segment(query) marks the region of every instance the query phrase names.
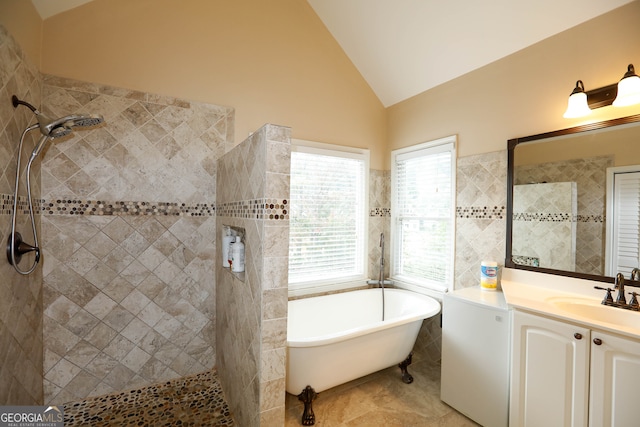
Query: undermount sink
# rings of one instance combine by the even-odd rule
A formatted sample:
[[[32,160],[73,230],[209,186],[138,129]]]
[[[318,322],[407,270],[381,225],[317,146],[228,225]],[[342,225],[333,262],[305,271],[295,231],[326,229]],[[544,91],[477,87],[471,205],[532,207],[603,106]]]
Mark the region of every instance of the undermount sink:
[[[589,299],[558,297],[548,298],[547,302],[554,306],[558,309],[572,315],[581,317],[582,318],[615,325],[633,328],[640,328],[640,312],[614,307],[603,305],[598,300]]]

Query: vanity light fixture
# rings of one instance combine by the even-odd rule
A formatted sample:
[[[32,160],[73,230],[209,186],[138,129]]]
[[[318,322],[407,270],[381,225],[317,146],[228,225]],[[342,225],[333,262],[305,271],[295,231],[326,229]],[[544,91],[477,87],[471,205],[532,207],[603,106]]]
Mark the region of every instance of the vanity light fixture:
[[[610,105],[617,107],[629,106],[640,103],[640,77],[636,75],[633,64],[629,64],[628,69],[621,80],[617,83],[588,91],[584,91],[584,83],[580,80],[576,81],[576,86],[570,95],[567,109],[563,116],[566,118],[574,118],[586,116],[594,109]]]
[[[617,107],[634,105],[635,104],[640,103],[640,78],[635,72],[633,64],[628,64],[628,70],[618,84],[617,91],[617,96],[613,103],[613,105]]]
[[[591,113],[591,109],[588,104],[587,95],[584,90],[584,86],[582,81],[578,80],[575,87],[570,96],[568,102],[568,106],[566,111],[563,116],[565,118],[573,118],[585,116]]]

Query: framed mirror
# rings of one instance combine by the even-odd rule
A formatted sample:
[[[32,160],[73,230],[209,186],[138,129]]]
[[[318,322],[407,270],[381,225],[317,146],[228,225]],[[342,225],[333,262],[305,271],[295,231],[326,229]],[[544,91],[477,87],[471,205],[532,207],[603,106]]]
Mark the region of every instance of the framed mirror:
[[[509,140],[508,145],[506,267],[607,282],[613,282],[616,272],[622,272],[627,280],[633,267],[640,267],[640,115],[626,117]]]

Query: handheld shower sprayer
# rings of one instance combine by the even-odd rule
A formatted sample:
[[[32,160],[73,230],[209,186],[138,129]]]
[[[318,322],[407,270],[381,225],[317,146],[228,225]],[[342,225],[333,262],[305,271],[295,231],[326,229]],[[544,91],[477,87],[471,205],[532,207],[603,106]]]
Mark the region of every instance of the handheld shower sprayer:
[[[11,231],[7,244],[7,258],[9,262],[19,274],[27,275],[34,271],[38,264],[41,256],[35,222],[31,192],[30,172],[33,161],[40,155],[49,140],[59,138],[70,134],[74,128],[94,127],[103,123],[105,119],[99,115],[70,115],[53,120],[49,118],[29,103],[19,99],[13,94],[12,103],[14,108],[23,105],[30,109],[38,119],[37,123],[26,128],[21,135],[18,149],[16,175],[11,224]],[[26,134],[34,129],[39,129],[42,135],[36,144],[27,163],[26,172],[27,199],[34,241],[33,245],[23,242],[21,234],[16,231],[16,218],[17,212],[22,148]],[[23,255],[30,252],[35,252],[35,258],[31,267],[27,270],[22,270],[18,265]]]
[[[100,115],[80,115],[74,114],[55,119],[51,119],[41,112],[28,102],[18,99],[14,94],[12,97],[12,104],[16,109],[18,105],[23,105],[29,108],[36,116],[40,130],[43,136],[53,138],[57,138],[65,136],[71,133],[73,127],[89,127],[96,126],[104,122],[104,118]]]
[[[386,320],[385,319],[385,309],[384,286],[384,244],[385,246],[384,237],[384,233],[380,233],[380,245],[381,251],[380,264],[379,279],[378,281],[381,288],[382,298],[382,321]]]

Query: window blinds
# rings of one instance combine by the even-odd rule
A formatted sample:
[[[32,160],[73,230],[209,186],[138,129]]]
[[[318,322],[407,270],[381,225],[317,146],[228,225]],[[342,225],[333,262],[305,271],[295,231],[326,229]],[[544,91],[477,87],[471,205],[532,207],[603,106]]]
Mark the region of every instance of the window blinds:
[[[394,261],[394,274],[406,277],[418,282],[428,283],[436,288],[447,287],[452,275],[452,234],[453,226],[452,169],[453,143],[434,147],[397,155],[395,159],[395,213],[396,229]]]
[[[637,266],[640,261],[640,172],[634,173],[615,174],[615,197],[614,228],[613,232],[614,240],[614,246],[613,246],[615,265],[613,273],[621,272],[627,277],[629,277],[632,269]]]
[[[365,163],[362,159],[340,157],[296,151],[292,152],[291,169],[289,283],[322,280],[363,274],[365,177]]]

